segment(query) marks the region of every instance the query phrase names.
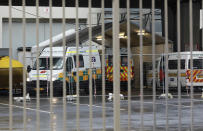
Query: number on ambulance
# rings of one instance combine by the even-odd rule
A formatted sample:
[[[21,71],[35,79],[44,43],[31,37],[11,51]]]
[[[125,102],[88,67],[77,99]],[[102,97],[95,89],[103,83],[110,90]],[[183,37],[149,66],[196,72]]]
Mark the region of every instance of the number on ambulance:
[[[92,60],[92,62],[96,62],[96,59],[93,55]]]

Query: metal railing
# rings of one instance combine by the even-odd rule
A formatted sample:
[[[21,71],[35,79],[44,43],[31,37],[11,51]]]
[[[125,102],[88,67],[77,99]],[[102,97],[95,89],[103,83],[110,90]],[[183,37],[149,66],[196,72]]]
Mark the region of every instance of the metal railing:
[[[140,92],[139,96],[140,104],[139,110],[140,116],[139,125],[138,129],[145,131],[144,108],[145,104],[144,99],[145,95],[144,91],[143,56],[148,55],[143,52],[143,35],[139,35],[139,54],[131,53],[132,34],[131,31],[130,4],[130,0],[126,0],[127,6],[127,15],[126,19],[127,23],[127,43],[126,47],[128,52],[128,66],[127,75],[129,79],[127,81],[127,109],[126,113],[128,117],[127,120],[128,122],[126,130],[131,130],[136,129],[133,127],[134,119],[132,113],[133,106],[132,105],[133,100],[132,99],[133,95],[132,93],[134,85],[131,85],[131,55],[137,55],[139,58],[139,69],[139,81]],[[113,63],[113,106],[113,125],[112,129],[119,131],[123,129],[121,123],[122,115],[121,111],[120,84],[120,62],[121,64],[120,55],[120,41],[119,37],[120,29],[120,23],[119,0],[112,0],[112,6],[113,17],[112,26],[113,26],[112,33]],[[102,95],[101,104],[102,122],[99,124],[103,125],[101,130],[107,130],[107,112],[106,93],[105,54],[106,37],[105,32],[105,13],[104,0],[101,0],[101,34],[102,38],[101,45],[102,49],[101,58],[101,72],[102,76],[101,97]],[[153,125],[151,130],[156,131],[157,129],[157,105],[156,78],[157,74],[156,70],[156,56],[155,21],[155,0],[151,0],[152,24],[152,29],[151,54],[148,54],[152,61],[152,98],[151,96],[152,106]],[[62,0],[62,24],[63,38],[62,42],[63,52],[63,76],[62,101],[63,107],[61,112],[63,113],[62,124],[62,128],[64,131],[69,130],[68,126],[68,116],[67,112],[68,108],[67,99],[66,67],[66,52],[68,45],[66,44],[65,31],[66,13],[72,13],[70,12],[66,12],[65,7],[66,1]],[[76,0],[75,11],[76,15],[75,32],[76,36],[75,40],[76,50],[76,75],[77,79],[76,84],[76,117],[75,130],[83,130],[81,127],[81,103],[79,73],[79,49],[80,45],[79,28],[79,1]],[[89,110],[89,130],[94,130],[94,115],[93,80],[92,47],[92,23],[91,0],[89,0],[88,8],[89,8],[88,18],[89,50],[89,86],[89,102],[88,106]],[[50,90],[49,95],[49,117],[50,121],[48,130],[57,130],[54,124],[54,103],[53,105],[54,98],[53,83],[52,79],[53,73],[53,53],[52,36],[53,32],[52,27],[52,0],[49,0],[49,28],[50,42],[49,46],[50,50],[50,75],[49,79],[50,84],[49,86]],[[13,124],[13,87],[12,50],[14,42],[12,39],[12,0],[9,0],[9,59],[10,57],[9,66],[9,130],[14,130]],[[182,131],[182,121],[181,84],[180,80],[181,76],[181,68],[180,61],[181,57],[180,30],[180,0],[177,0],[177,33],[178,67],[178,83],[177,81],[178,89],[178,125],[177,127],[179,131]],[[169,122],[169,89],[168,82],[169,84],[168,71],[168,57],[165,57],[165,86],[164,91],[166,96],[165,99],[165,130],[168,131],[170,127]],[[36,116],[36,130],[41,130],[40,126],[43,124],[41,113],[40,80],[37,76],[36,93]],[[26,81],[27,74],[25,66],[23,67],[23,130],[29,130],[27,119],[27,107],[26,94],[27,90]],[[36,43],[37,47],[36,68],[37,75],[40,75],[39,58],[40,54],[39,45],[39,0],[36,0]],[[164,24],[164,31],[165,49],[163,53],[167,56],[169,55],[168,44],[169,43],[168,36],[168,1],[164,0]],[[190,63],[192,80],[190,96],[190,129],[194,131],[194,111],[193,76],[192,78],[193,70],[193,57],[190,57],[191,61]],[[30,34],[26,34],[26,4],[25,0],[22,0],[23,6],[22,16],[23,44],[23,65],[25,65],[26,36]],[[189,0],[189,16],[190,56],[193,54],[193,43],[192,0]],[[139,0],[139,29],[141,33],[144,30],[142,17],[143,13],[143,0]]]

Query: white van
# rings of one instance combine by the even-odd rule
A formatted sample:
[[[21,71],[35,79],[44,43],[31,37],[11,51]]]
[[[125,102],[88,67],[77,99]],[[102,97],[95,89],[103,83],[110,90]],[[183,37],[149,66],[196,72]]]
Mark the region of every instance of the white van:
[[[203,87],[203,52],[199,51],[194,51],[192,52],[193,66],[193,76],[192,74],[193,80],[193,85],[195,89],[199,87]],[[180,52],[180,73],[181,75],[180,80],[180,84],[182,88],[191,86],[192,79],[189,77],[191,77],[190,73],[191,71],[190,66],[190,62],[191,56],[190,52]],[[171,88],[177,88],[178,82],[178,53],[169,53],[168,56],[168,87]],[[166,54],[165,56],[161,55],[163,56],[156,59],[156,68],[155,72],[156,76],[156,84],[157,88],[161,88],[165,85],[164,82],[164,66],[165,62],[164,58],[166,58]],[[152,70],[150,70],[149,72],[148,70],[147,81],[148,85],[151,86],[152,86],[152,80],[153,82],[152,75]]]
[[[47,47],[41,53],[39,57],[39,75],[37,75],[37,72],[36,61],[32,69],[29,73],[27,79],[27,90],[31,92],[36,90],[36,85],[37,77],[39,77],[40,83],[40,91],[43,91],[48,92],[49,88],[50,78],[50,49],[51,48]],[[53,47],[53,61],[52,80],[54,89],[54,93],[58,94],[62,93],[63,81],[63,47]],[[68,86],[75,90],[75,84],[77,80],[76,73],[76,47],[67,47],[66,54],[65,63],[66,61],[66,78],[67,86]],[[89,58],[89,47],[79,47],[79,78],[81,90],[83,88],[89,88],[88,84],[87,86],[88,81],[89,67],[90,69]],[[101,65],[99,53],[97,48],[96,47],[92,47],[92,65],[93,78],[98,80],[101,76]]]

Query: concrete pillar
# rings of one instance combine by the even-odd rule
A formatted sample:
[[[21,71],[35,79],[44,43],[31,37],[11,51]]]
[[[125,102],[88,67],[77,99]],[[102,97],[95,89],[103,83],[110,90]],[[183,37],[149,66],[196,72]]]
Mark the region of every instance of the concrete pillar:
[[[200,23],[200,12],[201,4],[198,2],[197,2],[193,4],[193,36],[194,42],[193,40],[194,44],[194,50],[200,50],[201,44],[201,39],[200,34],[201,36]]]
[[[189,45],[189,3],[182,3],[181,6],[181,25],[180,23],[181,27],[181,50],[183,51],[191,49],[189,47],[190,43]]]
[[[181,6],[181,41],[182,51],[188,51],[190,50],[189,35],[190,31],[189,33],[189,24],[190,26],[189,19],[189,3],[182,3]],[[200,22],[199,24],[200,18],[199,19],[200,15],[200,3],[196,2],[197,3],[193,3],[193,50],[199,50],[200,46],[200,27],[199,29]]]
[[[189,39],[189,2],[182,2],[180,7],[181,13],[181,25],[181,33],[181,51],[189,51],[190,49],[189,44],[190,46]],[[168,11],[168,34],[169,40],[172,40],[174,44],[174,51],[177,51],[177,10],[176,12],[177,8],[176,5],[172,4],[169,4]],[[199,28],[199,23],[200,9],[201,5],[200,2],[196,1],[198,2],[193,2],[193,50],[199,50],[201,47],[201,39],[200,34],[201,30]],[[164,37],[164,7],[162,3],[162,33]]]
[[[177,19],[176,20],[177,15],[175,14],[177,14],[175,9],[173,8],[175,7],[170,7],[169,5],[168,10],[168,34],[169,40],[172,40],[174,42],[173,49],[174,52],[177,51],[177,43],[176,45],[177,41],[177,27],[176,29],[177,25],[177,21],[176,23]]]

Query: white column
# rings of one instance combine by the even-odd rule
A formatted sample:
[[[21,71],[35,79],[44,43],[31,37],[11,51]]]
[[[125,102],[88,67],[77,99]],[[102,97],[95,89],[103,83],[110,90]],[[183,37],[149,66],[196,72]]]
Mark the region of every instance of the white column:
[[[2,31],[2,25],[3,27],[2,21],[2,17],[0,17],[0,48],[4,47],[3,46],[3,43],[2,34],[3,36]]]

